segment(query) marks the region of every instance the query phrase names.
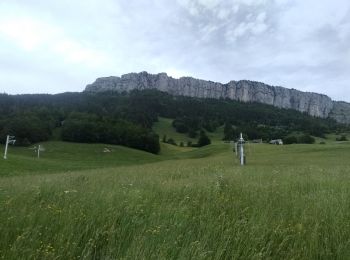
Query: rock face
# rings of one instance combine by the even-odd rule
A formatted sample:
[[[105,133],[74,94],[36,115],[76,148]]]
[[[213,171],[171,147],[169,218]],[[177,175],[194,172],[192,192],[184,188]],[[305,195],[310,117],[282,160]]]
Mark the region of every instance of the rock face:
[[[156,75],[145,72],[133,73],[123,75],[120,77],[110,77],[98,78],[94,83],[87,85],[85,91],[90,92],[116,91],[121,92],[136,89],[140,90],[145,89],[155,89],[166,92],[173,95],[178,95],[201,98],[228,98],[234,100],[245,102],[257,102],[272,105],[281,108],[293,109],[314,116],[324,118],[331,117],[342,123],[350,123],[350,104],[343,102],[333,102],[328,96],[315,93],[303,92],[293,89],[270,86],[263,83],[244,80],[240,81],[231,81],[225,84],[186,77],[175,79],[169,76],[165,73],[156,74]]]
[[[334,107],[329,116],[330,117],[334,119],[338,122],[349,124],[350,124],[350,103],[343,102],[339,101],[334,101]]]

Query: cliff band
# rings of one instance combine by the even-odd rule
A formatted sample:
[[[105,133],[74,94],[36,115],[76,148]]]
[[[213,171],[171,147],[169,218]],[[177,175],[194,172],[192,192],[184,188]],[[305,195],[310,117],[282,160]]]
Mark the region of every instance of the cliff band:
[[[324,118],[330,117],[341,123],[350,123],[350,103],[333,101],[330,97],[322,94],[298,91],[298,90],[272,86],[262,83],[245,80],[237,81],[231,81],[225,84],[197,79],[190,77],[184,77],[177,79],[170,77],[165,73],[156,74],[156,75],[145,72],[139,73],[131,73],[123,75],[120,77],[108,77],[98,78],[94,83],[87,85],[85,91],[90,92],[119,91],[117,92],[130,91],[136,89],[140,90],[147,89],[155,89],[166,92],[172,95],[177,95],[201,98],[225,98],[245,102],[257,102],[272,105],[280,108],[293,109],[301,112],[305,112],[309,115]]]

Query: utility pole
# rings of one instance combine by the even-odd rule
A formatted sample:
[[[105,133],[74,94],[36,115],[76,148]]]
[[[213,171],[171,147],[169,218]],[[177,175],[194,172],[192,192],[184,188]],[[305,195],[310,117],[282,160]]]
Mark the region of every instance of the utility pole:
[[[14,144],[15,144],[16,140],[14,138],[16,137],[8,135],[7,135],[5,147],[4,157],[2,158],[7,159],[8,145],[9,143]]]

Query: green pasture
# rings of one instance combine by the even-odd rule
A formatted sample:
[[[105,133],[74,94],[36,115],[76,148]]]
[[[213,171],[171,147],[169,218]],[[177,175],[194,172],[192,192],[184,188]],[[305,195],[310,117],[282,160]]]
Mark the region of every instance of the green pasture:
[[[217,140],[210,146],[199,148],[180,147],[163,144],[160,156],[122,147],[100,144],[77,144],[58,142],[49,142],[41,144],[47,149],[38,160],[33,150],[10,146],[8,160],[0,160],[0,259],[350,259],[350,143],[329,141],[325,144],[279,146],[263,144],[250,144],[246,146],[248,164],[244,167],[239,166],[230,145]]]

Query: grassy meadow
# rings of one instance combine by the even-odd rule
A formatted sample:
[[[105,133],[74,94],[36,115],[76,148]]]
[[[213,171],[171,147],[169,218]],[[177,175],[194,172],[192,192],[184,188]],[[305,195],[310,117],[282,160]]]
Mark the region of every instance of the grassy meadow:
[[[162,154],[154,155],[118,146],[53,142],[44,143],[45,151],[40,159],[35,158],[34,151],[27,148],[9,147],[8,160],[0,160],[0,259],[350,259],[350,143],[329,141],[325,144],[278,146],[262,144],[247,144],[247,166],[240,167],[230,145],[215,139],[212,145],[198,149],[162,144]],[[164,128],[170,138],[172,133],[163,126],[156,126]]]

